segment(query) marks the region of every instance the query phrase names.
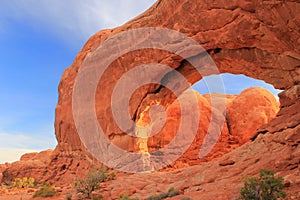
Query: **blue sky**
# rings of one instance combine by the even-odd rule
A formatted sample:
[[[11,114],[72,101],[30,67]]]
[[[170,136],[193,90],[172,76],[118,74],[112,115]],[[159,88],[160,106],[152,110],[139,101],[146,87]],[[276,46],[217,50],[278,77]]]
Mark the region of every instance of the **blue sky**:
[[[54,131],[54,114],[58,96],[57,87],[63,71],[71,65],[76,55],[90,36],[101,29],[110,28],[120,25],[133,18],[152,5],[156,0],[89,0],[85,1],[81,0],[0,0],[0,7],[0,163],[16,161],[22,153],[41,150],[55,147],[56,143]],[[238,93],[243,89],[252,86],[261,86],[265,84],[261,81],[257,82],[241,76],[224,75],[224,80],[227,93]],[[200,82],[192,87],[205,93],[206,88],[204,84]]]
[[[196,83],[191,87],[203,94],[215,92],[224,92],[228,94],[238,94],[242,91],[248,88],[253,87],[262,87],[268,90],[272,93],[273,93],[276,99],[279,100],[278,95],[281,91],[274,88],[273,85],[268,84],[261,80],[254,79],[246,76],[244,75],[237,75],[226,73],[218,75],[213,75],[205,77],[200,81]],[[217,87],[211,87],[211,84],[213,84],[216,78],[221,78],[222,81],[224,85],[221,87],[215,86]]]

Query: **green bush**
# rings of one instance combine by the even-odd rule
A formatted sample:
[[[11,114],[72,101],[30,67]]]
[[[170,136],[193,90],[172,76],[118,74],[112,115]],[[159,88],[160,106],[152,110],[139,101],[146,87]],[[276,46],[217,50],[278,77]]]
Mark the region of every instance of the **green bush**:
[[[260,172],[260,176],[259,178],[255,177],[249,177],[245,180],[244,185],[245,186],[240,189],[240,199],[245,200],[275,200],[278,198],[282,198],[286,197],[286,193],[282,191],[284,188],[283,182],[283,178],[282,177],[278,177],[278,178],[274,177],[274,171],[265,169],[261,169]]]
[[[162,193],[148,197],[147,200],[160,200],[170,197],[176,196],[180,194],[180,192],[179,191],[174,189],[175,188],[170,188],[167,193]]]
[[[92,192],[100,188],[99,184],[102,182],[109,180],[115,179],[115,175],[114,173],[108,174],[107,169],[103,167],[97,170],[95,169],[91,169],[84,180],[80,180],[76,182],[75,182],[74,186],[77,192],[83,194],[88,198],[90,199],[97,198],[92,196]],[[101,197],[97,197],[98,198],[100,198]]]
[[[44,183],[44,185],[38,190],[34,193],[33,198],[40,197],[52,197],[56,195],[57,193],[53,186],[50,185],[46,183]]]
[[[115,180],[116,175],[114,174],[116,173],[109,173],[111,174],[107,174],[107,176],[106,181],[113,180]]]

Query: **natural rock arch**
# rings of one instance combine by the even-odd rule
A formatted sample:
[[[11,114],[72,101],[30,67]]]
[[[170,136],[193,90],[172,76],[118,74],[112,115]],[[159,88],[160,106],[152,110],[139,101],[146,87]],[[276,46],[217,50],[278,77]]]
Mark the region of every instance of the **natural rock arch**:
[[[299,17],[300,4],[296,1],[233,1],[229,2],[223,1],[159,0],[146,12],[127,23],[114,29],[100,31],[91,37],[77,56],[73,64],[63,74],[59,87],[59,99],[56,110],[55,131],[58,143],[50,164],[47,170],[54,172],[44,179],[54,179],[61,180],[61,175],[81,173],[92,163],[96,163],[86,150],[79,139],[73,119],[72,110],[72,94],[75,79],[79,69],[86,57],[103,41],[111,36],[126,30],[142,27],[162,27],[177,30],[194,39],[206,49],[222,73],[244,74],[250,77],[263,80],[276,88],[285,90],[280,96],[281,108],[276,118],[257,133],[278,133],[282,132],[299,133],[300,115],[298,111],[300,107],[300,48]],[[144,58],[138,51],[118,60],[127,63],[134,61],[138,63],[159,62],[171,66],[183,74],[192,84],[201,79],[200,75],[196,73],[185,61],[162,52],[157,51],[148,53],[148,58]],[[140,95],[156,92],[156,85],[140,89]],[[110,68],[115,74],[120,75],[122,67],[117,61]],[[56,173],[56,167],[66,163],[67,172]],[[103,81],[108,89],[112,77],[107,76]],[[138,102],[132,101],[132,112],[136,111]],[[111,127],[107,127],[108,132],[114,133]],[[103,116],[110,122],[111,116]],[[293,142],[297,143],[297,138],[293,138]],[[100,114],[103,107],[98,107]],[[79,161],[73,163],[74,159]],[[76,168],[80,166],[81,170]]]
[[[59,87],[60,96],[56,111],[55,129],[60,149],[72,151],[82,149],[81,143],[77,135],[71,112],[71,95],[74,82],[78,69],[85,58],[104,40],[110,36],[125,30],[141,27],[164,27],[180,31],[198,42],[208,51],[221,72],[227,72],[235,74],[244,74],[251,77],[262,80],[273,85],[277,88],[286,90],[286,92],[280,95],[282,108],[277,117],[262,132],[269,131],[273,133],[283,130],[288,123],[290,127],[296,127],[299,123],[299,114],[293,112],[300,106],[298,101],[300,79],[299,16],[298,12],[300,5],[295,1],[279,1],[275,2],[263,1],[240,1],[236,2],[214,1],[167,1],[161,0],[152,6],[148,11],[124,25],[114,29],[101,31],[91,37],[77,57],[72,66],[65,71]],[[186,76],[192,84],[202,78],[196,73],[191,72],[188,64],[180,60],[175,60],[167,56],[160,63],[166,63],[175,68],[180,67],[179,71]],[[147,94],[152,92],[157,88],[147,88]]]
[[[64,72],[59,87],[59,99],[56,110],[55,131],[58,142],[58,146],[50,156],[50,160],[46,160],[41,167],[29,162],[27,166],[20,163],[15,164],[15,167],[9,168],[3,174],[3,179],[10,180],[17,176],[38,176],[42,179],[57,183],[64,184],[73,182],[75,178],[86,173],[91,164],[98,164],[82,144],[77,133],[72,114],[72,96],[74,83],[79,69],[86,57],[98,47],[100,43],[109,37],[123,31],[141,27],[162,27],[180,31],[200,43],[208,52],[222,73],[244,74],[250,77],[263,80],[275,86],[275,88],[285,90],[280,96],[281,107],[278,116],[256,133],[265,133],[267,137],[254,137],[254,142],[245,144],[237,150],[221,158],[202,165],[180,171],[179,175],[184,174],[188,181],[182,182],[182,177],[178,176],[177,172],[158,175],[152,174],[147,177],[136,175],[130,177],[120,178],[116,180],[119,185],[111,186],[109,193],[120,185],[129,180],[128,191],[136,191],[136,184],[147,182],[153,191],[157,185],[156,181],[176,184],[181,189],[200,186],[204,189],[196,194],[208,199],[212,197],[217,197],[223,199],[232,198],[232,194],[236,193],[241,176],[257,173],[261,167],[272,167],[286,175],[292,184],[291,188],[298,190],[291,175],[297,176],[295,169],[299,166],[299,151],[295,151],[299,144],[300,122],[300,25],[300,4],[298,0],[276,1],[244,0],[238,1],[170,0],[159,0],[146,12],[127,23],[114,29],[100,31],[90,38],[76,58],[73,64]],[[98,89],[102,92],[109,94],[112,82],[123,73],[122,69],[133,67],[137,63],[159,62],[170,66],[178,70],[193,84],[202,78],[183,60],[160,51],[146,51],[147,57],[135,52],[117,60],[110,68],[116,77],[107,76],[103,78],[104,90]],[[155,94],[156,86],[141,87],[137,92],[137,100],[131,102],[131,112],[135,112],[144,94],[163,95],[164,89]],[[111,117],[101,110],[110,104],[105,103],[97,106],[99,116],[110,122]],[[117,199],[119,194],[104,194]],[[114,127],[110,125],[105,128],[112,133]],[[133,63],[124,67],[122,63]],[[165,98],[167,102],[173,98]],[[24,168],[20,168],[17,164],[21,164]],[[150,97],[143,102],[146,104]],[[224,179],[223,172],[227,173]],[[204,176],[203,172],[210,176]],[[140,197],[144,197],[140,191]]]

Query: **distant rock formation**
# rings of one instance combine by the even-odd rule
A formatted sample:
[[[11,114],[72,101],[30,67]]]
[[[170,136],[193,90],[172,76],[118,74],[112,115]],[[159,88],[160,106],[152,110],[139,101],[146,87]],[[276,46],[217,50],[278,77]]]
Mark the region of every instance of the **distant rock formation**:
[[[4,171],[12,165],[8,163],[4,163],[6,164],[0,164],[0,183],[1,181],[3,176],[2,173]]]
[[[46,150],[39,153],[27,153],[21,156],[20,160],[8,165],[5,165],[3,170],[2,172],[5,178],[4,182],[8,181],[7,183],[17,177],[21,178],[24,177],[32,177],[36,179],[37,180],[43,180],[44,175],[45,177],[46,170],[51,160],[51,155],[53,151],[54,150]]]

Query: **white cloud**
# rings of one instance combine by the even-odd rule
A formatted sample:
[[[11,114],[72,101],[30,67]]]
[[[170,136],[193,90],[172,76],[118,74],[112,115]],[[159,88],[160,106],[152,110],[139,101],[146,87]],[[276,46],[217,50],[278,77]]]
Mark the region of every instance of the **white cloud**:
[[[156,0],[138,0],[140,1],[132,0],[89,0],[85,1],[79,0],[2,0],[0,3],[0,23],[5,24],[4,22],[8,20],[15,20],[30,24],[36,28],[45,29],[49,32],[51,32],[61,37],[66,40],[81,40],[85,41],[89,36],[98,31],[105,28],[111,28],[120,25],[141,13],[152,5]]]
[[[47,134],[50,136],[46,137],[44,136],[46,135],[39,135],[26,133],[23,134],[7,133],[0,132],[0,147],[3,148],[19,148],[32,149],[30,148],[38,149],[51,148],[55,147],[56,143],[55,136],[51,134]]]
[[[19,160],[22,155],[26,153],[35,152],[40,151],[38,150],[25,149],[19,148],[0,148],[0,164],[7,163],[5,162],[11,163]]]
[[[9,162],[19,160],[20,156],[25,153],[31,152],[35,152],[55,147],[56,143],[54,136],[50,137],[36,136],[28,134],[18,134],[4,133],[0,133],[0,163]]]

